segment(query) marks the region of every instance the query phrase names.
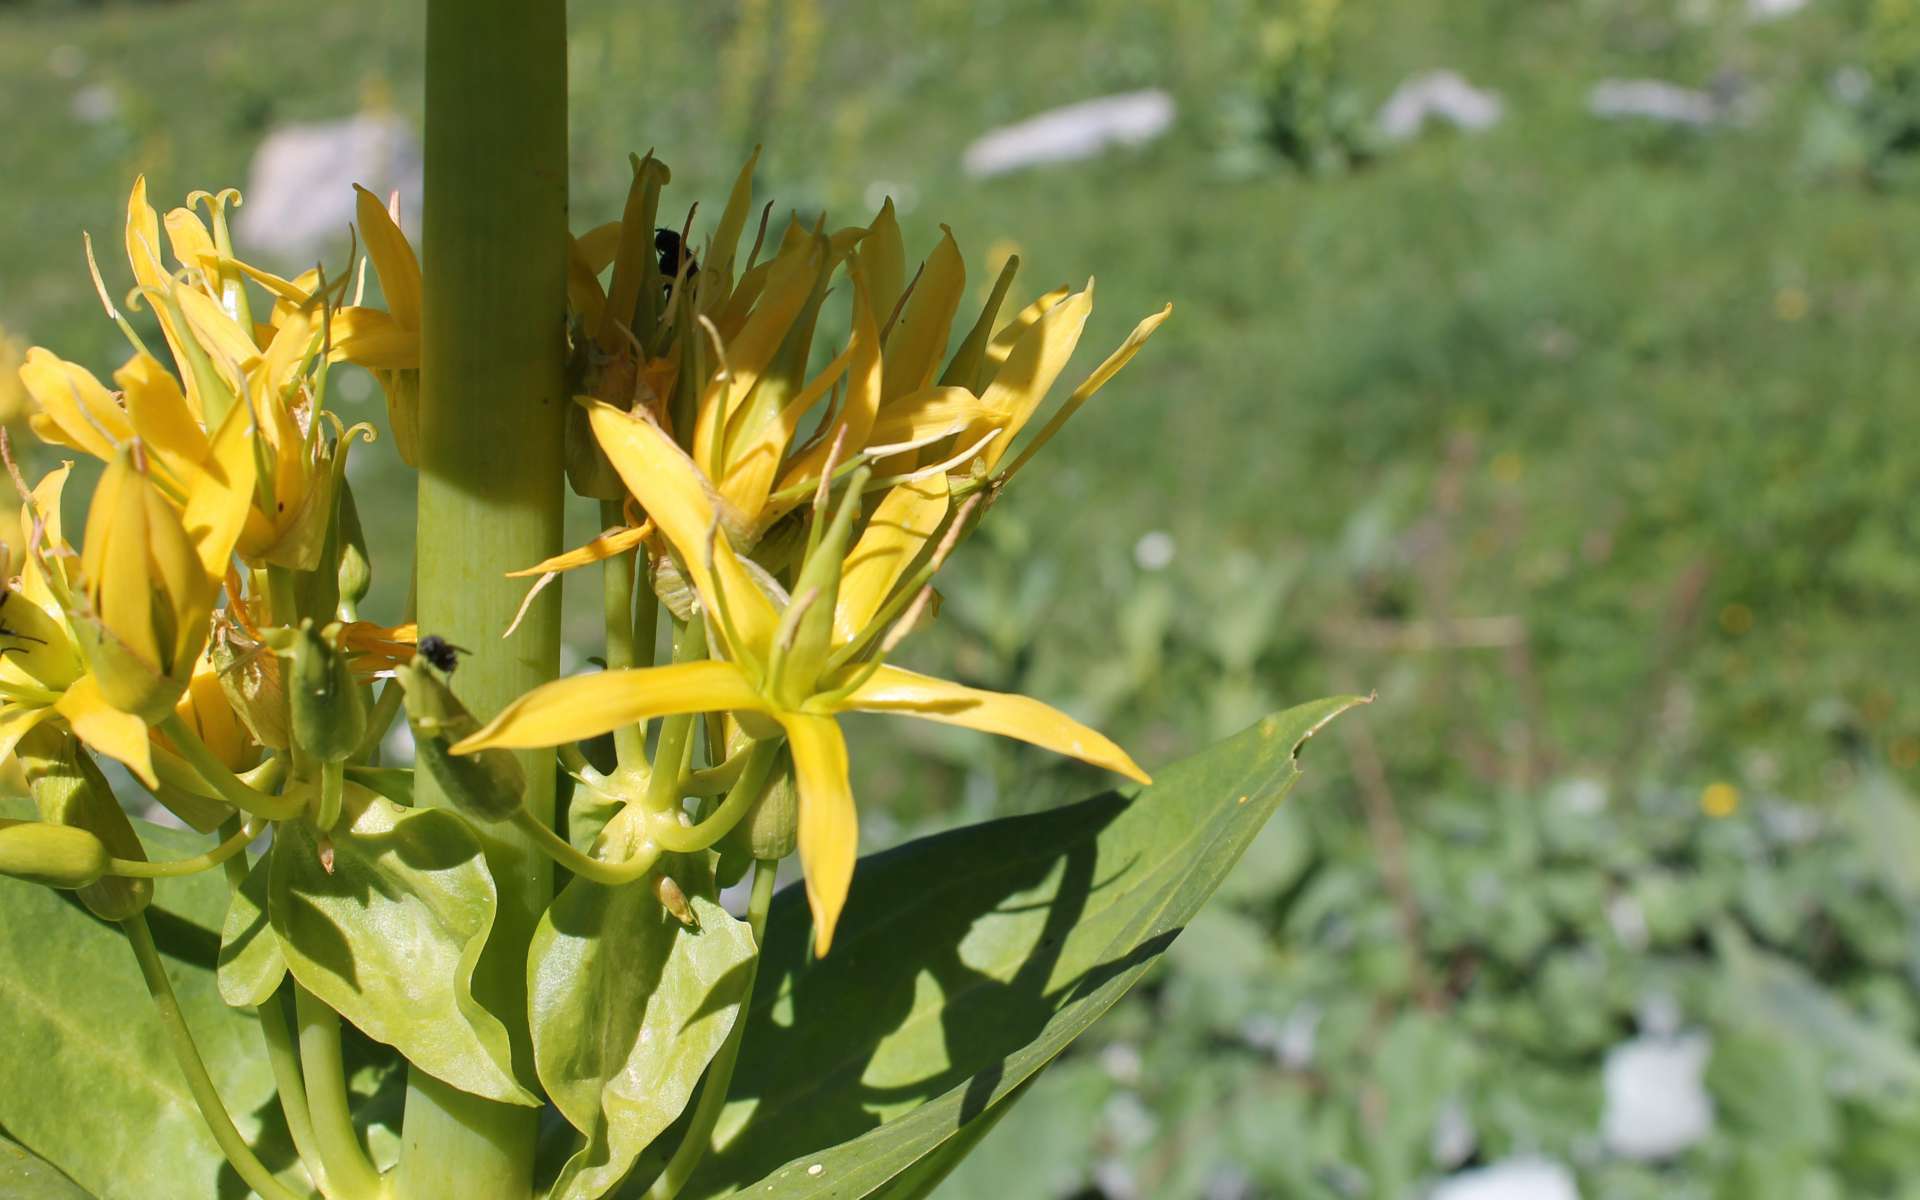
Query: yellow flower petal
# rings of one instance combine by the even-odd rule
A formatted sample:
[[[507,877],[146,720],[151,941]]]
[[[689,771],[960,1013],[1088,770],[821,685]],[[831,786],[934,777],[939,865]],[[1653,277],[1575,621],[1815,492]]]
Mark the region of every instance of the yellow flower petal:
[[[924,443],[963,431],[977,424],[987,428],[1000,428],[1011,416],[1004,407],[991,407],[998,399],[992,401],[961,387],[931,387],[899,398],[882,411],[867,439],[870,446],[895,446]]]
[[[878,414],[884,380],[880,333],[869,289],[865,252],[849,267],[854,286],[852,335],[846,352],[847,390],[838,417],[814,438],[812,444],[799,454],[784,473],[777,490],[784,492],[807,480],[817,480],[836,441],[842,439],[842,461],[867,445]],[[797,418],[791,428],[798,428]]]
[[[860,256],[868,277],[870,310],[877,326],[886,323],[905,288],[905,247],[892,199],[887,197],[870,226]]]
[[[211,281],[217,268],[220,256],[208,231],[197,215],[187,208],[177,207],[166,213],[164,224],[174,258],[182,267],[201,272]]]
[[[4,760],[11,756],[18,741],[45,720],[54,715],[55,710],[47,707],[11,703],[0,706],[0,760]]]
[[[807,896],[814,920],[816,956],[827,955],[851,882],[857,855],[858,823],[849,777],[847,748],[836,721],[832,717],[785,713],[777,715],[786,731],[792,755],[799,796],[798,845]]]
[[[1028,460],[1034,452],[1057,432],[1071,416],[1131,361],[1153,332],[1171,315],[1173,307],[1169,302],[1161,311],[1142,320],[1118,349],[1108,356],[1074,391],[1009,469],[1009,476]],[[989,470],[996,466],[1012,440],[1010,436],[996,439],[981,456]]]
[[[69,687],[55,707],[83,743],[123,763],[150,787],[159,785],[152,763],[148,727],[140,718],[121,711],[107,703],[94,676],[88,674]]]
[[[420,339],[417,331],[408,329],[397,319],[388,313],[368,307],[347,307],[334,312],[331,322],[332,360],[350,362],[372,369],[418,369],[420,355]]]
[[[822,239],[809,238],[774,259],[765,288],[740,333],[727,342],[727,357],[730,373],[724,406],[715,416],[730,420],[759,382],[813,292],[828,249]]]
[[[1091,280],[1087,288],[1050,309],[1022,335],[981,396],[983,405],[990,413],[1007,415],[975,422],[961,437],[962,443],[971,442],[998,427],[1003,435],[988,447],[984,457],[991,467],[1038,407],[1074,351],[1092,306],[1093,288]]]
[[[965,287],[965,264],[950,231],[943,226],[943,238],[925,263],[906,306],[887,338],[885,358],[886,380],[882,400],[883,404],[926,387],[932,381],[947,347],[951,325]]]
[[[388,310],[402,328],[419,330],[421,304],[421,272],[411,246],[385,206],[366,188],[355,185],[357,225],[379,277]]]
[[[619,527],[603,533],[582,546],[551,557],[531,567],[506,573],[509,578],[525,577],[569,570],[603,561],[632,549],[644,540],[650,528],[647,523],[634,527]]]
[[[144,352],[135,354],[114,375],[124,393],[127,414],[133,431],[175,479],[190,490],[209,449],[208,437],[195,418],[176,379],[160,362]]]
[[[850,695],[844,706],[864,711],[901,713],[1018,739],[1119,773],[1144,784],[1152,781],[1122,749],[1101,734],[1030,697],[979,690],[891,666],[881,666],[869,681]]]
[[[834,621],[836,640],[850,641],[873,619],[901,577],[935,533],[947,513],[950,500],[946,473],[937,471],[931,476],[892,487],[874,512],[845,564]]]
[[[480,730],[454,745],[453,752],[465,754],[492,747],[529,748],[553,746],[594,736],[645,719],[666,715],[763,708],[762,700],[739,669],[729,663],[711,660],[656,667],[606,671],[565,678],[541,686],[513,701]]]
[[[183,524],[198,553],[200,563],[209,580],[222,579],[248,521],[255,489],[257,467],[247,410],[237,404],[227,415],[205,459],[183,514]]]
[[[741,237],[750,211],[753,175],[760,153],[757,145],[737,175],[713,238],[708,262],[703,264],[703,271],[714,271],[717,277],[726,277],[729,284]]]
[[[717,617],[722,599],[735,629],[747,644],[735,651],[764,654],[779,620],[771,604],[734,554],[724,530],[713,536],[720,517],[710,484],[683,450],[643,412],[630,413],[596,401],[589,406],[590,424],[602,449],[650,518],[678,551],[710,612]],[[710,546],[713,570],[706,565]]]
[[[30,348],[18,373],[29,394],[59,430],[64,444],[102,459],[111,459],[119,446],[131,437],[134,429],[123,408],[93,374],[77,364],[66,362],[40,346]]]

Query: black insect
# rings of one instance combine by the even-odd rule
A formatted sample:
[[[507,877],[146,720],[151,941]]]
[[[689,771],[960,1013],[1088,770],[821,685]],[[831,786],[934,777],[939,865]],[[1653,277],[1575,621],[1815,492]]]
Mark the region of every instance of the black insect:
[[[419,640],[417,649],[420,655],[426,658],[429,663],[442,672],[451,674],[458,666],[458,654],[470,652],[449,642],[437,635],[427,635]]]
[[[659,257],[659,270],[661,275],[670,281],[677,277],[684,257],[689,278],[698,274],[699,266],[696,260],[686,251],[680,233],[670,228],[656,228],[654,245]]]

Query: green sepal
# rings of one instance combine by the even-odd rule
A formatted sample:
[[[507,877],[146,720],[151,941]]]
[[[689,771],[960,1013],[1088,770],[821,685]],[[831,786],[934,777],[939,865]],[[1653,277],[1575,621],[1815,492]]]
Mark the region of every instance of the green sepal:
[[[459,808],[486,821],[498,821],[510,817],[522,806],[526,783],[524,773],[513,753],[495,748],[458,756],[449,750],[454,743],[478,730],[481,726],[452,691],[446,674],[418,656],[412,663],[396,668],[395,677],[404,689],[408,720],[415,740],[416,770],[423,765],[447,797]]]
[[[307,619],[294,635],[291,669],[288,673],[289,706],[295,744],[321,762],[340,762],[351,755],[364,737],[367,718],[363,692],[353,677],[346,653],[335,646]]]

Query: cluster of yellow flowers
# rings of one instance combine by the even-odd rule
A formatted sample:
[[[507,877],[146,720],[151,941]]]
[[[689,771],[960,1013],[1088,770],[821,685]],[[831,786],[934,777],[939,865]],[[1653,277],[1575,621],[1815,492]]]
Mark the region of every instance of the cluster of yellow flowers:
[[[568,752],[576,779],[616,813],[591,851],[603,874],[637,878],[659,854],[712,847],[783,791],[791,803],[784,852],[798,844],[820,952],[826,952],[852,876],[858,834],[839,713],[894,712],[1011,736],[1144,780],[1143,772],[1110,740],[1033,699],[976,690],[886,664],[898,640],[937,609],[931,578],[1012,475],[1137,352],[1168,310],[1145,319],[1014,452],[1073,353],[1092,307],[1093,289],[1058,288],[1003,314],[1018,263],[1011,260],[949,354],[967,278],[950,232],[913,270],[890,201],[868,225],[834,230],[792,219],[770,240],[768,204],[744,258],[755,162],[746,163],[710,236],[655,227],[668,170],[651,156],[636,161],[623,218],[581,234],[568,247],[576,401],[569,414],[568,478],[619,520],[589,544],[528,568],[540,588],[564,571],[597,562],[643,567],[642,604],[664,606],[676,623],[674,662],[638,666],[639,656],[535,689],[483,724],[450,725],[453,755],[561,745],[615,732],[621,765],[601,773]],[[342,359],[372,369],[385,391],[400,457],[416,458],[421,268],[390,212],[362,190],[357,223],[388,307],[343,303],[349,278],[280,278],[234,258],[224,216],[231,194],[201,195],[212,227],[187,207],[159,219],[136,184],[125,234],[138,303],[151,307],[175,369],[169,372],[100,290],[134,349],[109,389],[83,368],[35,347],[20,370],[40,437],[105,460],[78,555],[64,542],[58,511],[66,465],[23,492],[22,555],[9,567],[0,634],[0,752],[28,754],[27,737],[71,737],[119,760],[193,825],[210,829],[237,805],[259,819],[337,820],[338,804],[311,800],[311,760],[351,759],[376,745],[402,679],[418,686],[413,629],[357,621],[368,571],[343,467],[352,434],[324,408],[328,366]],[[351,665],[352,735],[318,756],[298,722],[302,653]],[[846,345],[815,370],[816,325],[833,294],[850,307]],[[396,669],[388,694],[371,704],[371,679]],[[265,291],[272,308],[256,321],[249,289]],[[177,267],[164,268],[157,247],[162,223]],[[645,727],[662,721],[649,763]]]

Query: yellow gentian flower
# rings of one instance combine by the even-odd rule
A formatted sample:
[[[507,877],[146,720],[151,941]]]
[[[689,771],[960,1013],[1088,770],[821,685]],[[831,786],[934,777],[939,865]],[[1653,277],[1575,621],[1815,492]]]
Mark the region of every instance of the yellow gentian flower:
[[[835,717],[847,711],[894,712],[1018,738],[1147,782],[1147,776],[1121,749],[1101,734],[1030,698],[983,691],[879,663],[871,623],[945,516],[950,502],[943,475],[893,490],[850,555],[845,553],[857,497],[849,497],[800,573],[794,596],[781,605],[735,552],[721,526],[714,489],[692,460],[649,416],[595,402],[588,413],[595,433],[623,480],[685,565],[724,659],[576,676],[542,686],[515,701],[475,734],[454,745],[455,752],[553,746],[651,718],[684,713],[730,712],[759,737],[783,732],[791,748],[800,795],[799,849],[816,930],[816,951],[826,954],[851,881],[858,840],[845,743]]]
[[[64,722],[86,745],[121,761],[152,787],[156,782],[145,721],[109,703],[82,652],[60,597],[70,593],[67,571],[76,558],[63,542],[59,500],[72,465],[68,462],[50,472],[22,498],[21,533],[29,552],[8,566],[0,598],[0,759],[10,755],[22,736],[47,721]]]

